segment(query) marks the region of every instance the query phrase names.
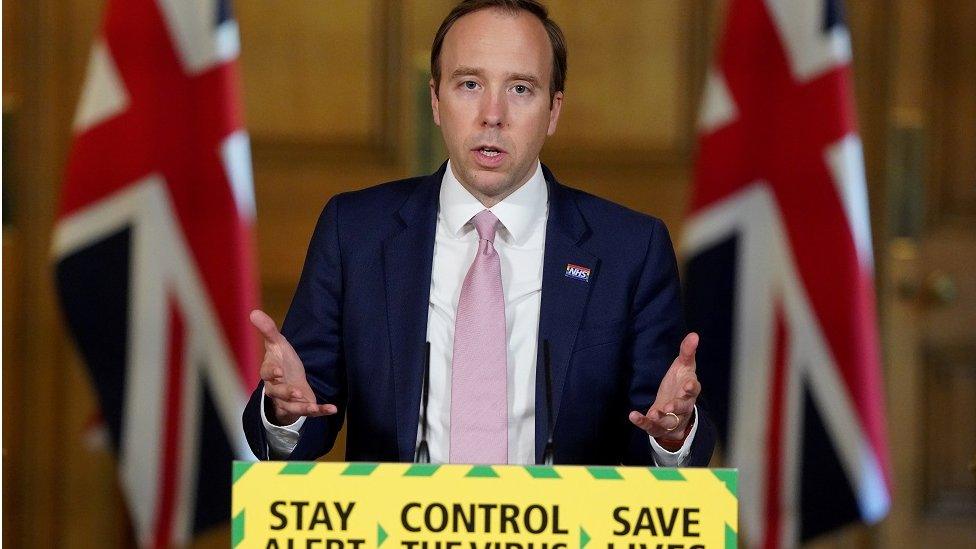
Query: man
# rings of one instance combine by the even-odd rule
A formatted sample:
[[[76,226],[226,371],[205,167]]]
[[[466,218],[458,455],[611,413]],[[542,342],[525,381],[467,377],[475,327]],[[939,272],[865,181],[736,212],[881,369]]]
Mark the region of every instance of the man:
[[[244,413],[244,427],[253,451],[259,458],[315,459],[330,450],[345,416],[348,460],[410,461],[420,441],[428,443],[431,461],[465,463],[542,463],[550,435],[554,463],[707,465],[714,443],[714,429],[695,405],[700,389],[695,372],[696,334],[683,335],[675,257],[667,231],[662,222],[560,184],[537,159],[546,137],[555,133],[562,105],[567,56],[562,33],[535,0],[467,0],[449,14],[435,38],[431,59],[431,100],[434,118],[443,133],[450,160],[431,176],[404,180],[334,197],[324,209],[311,240],[304,270],[281,334],[267,315],[255,310],[251,320],[265,337],[266,353],[259,384]],[[424,388],[425,343],[430,341],[429,384]]]

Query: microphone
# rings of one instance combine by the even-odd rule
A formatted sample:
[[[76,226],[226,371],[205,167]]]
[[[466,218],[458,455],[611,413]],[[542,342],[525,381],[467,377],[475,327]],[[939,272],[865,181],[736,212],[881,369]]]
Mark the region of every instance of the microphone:
[[[554,428],[553,405],[552,376],[550,351],[548,339],[543,339],[543,358],[545,377],[546,400],[547,414],[547,440],[543,454],[543,464],[549,466],[553,465],[554,453],[553,432]]]
[[[430,360],[430,342],[425,342],[424,361],[424,375],[422,381],[422,389],[421,398],[422,402],[420,422],[420,440],[415,450],[414,463],[419,463],[430,464],[430,455],[427,441],[428,419],[427,410],[428,406],[429,394]]]

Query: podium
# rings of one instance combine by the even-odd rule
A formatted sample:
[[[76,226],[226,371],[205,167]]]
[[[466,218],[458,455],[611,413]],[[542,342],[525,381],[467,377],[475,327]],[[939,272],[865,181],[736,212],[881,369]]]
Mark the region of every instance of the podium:
[[[580,466],[497,466],[390,463],[284,462],[237,462],[233,466],[232,548],[325,549],[720,549],[737,547],[737,470],[728,469]]]

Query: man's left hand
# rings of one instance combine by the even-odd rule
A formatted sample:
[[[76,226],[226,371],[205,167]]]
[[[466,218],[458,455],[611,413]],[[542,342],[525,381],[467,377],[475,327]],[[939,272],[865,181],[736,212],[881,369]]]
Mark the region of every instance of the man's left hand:
[[[701,389],[701,385],[697,378],[695,355],[700,337],[695,333],[689,333],[681,343],[679,355],[670,366],[659,387],[655,401],[645,414],[638,411],[632,411],[629,416],[631,422],[667,447],[684,439],[689,431],[695,403]]]

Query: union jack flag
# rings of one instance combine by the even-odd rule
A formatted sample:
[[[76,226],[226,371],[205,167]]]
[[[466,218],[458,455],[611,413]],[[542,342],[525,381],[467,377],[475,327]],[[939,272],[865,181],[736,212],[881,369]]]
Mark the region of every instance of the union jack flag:
[[[248,138],[244,128],[237,81],[238,31],[227,0],[110,0],[93,46],[73,129],[74,133],[53,241],[58,291],[69,327],[92,377],[113,448],[117,453],[121,486],[140,546],[185,545],[194,534],[229,518],[232,459],[251,456],[238,424],[249,387],[256,385],[256,344],[246,319],[257,298],[251,234],[255,213]]]
[[[749,547],[790,547],[850,521],[878,522],[890,508],[890,484],[874,297],[872,247],[864,169],[851,91],[851,45],[839,0],[731,0],[717,59],[708,75],[702,110],[692,205],[683,240],[687,308],[690,326],[701,334],[698,363],[709,365],[699,371],[722,428],[727,463],[740,469],[739,494],[744,540]]]

